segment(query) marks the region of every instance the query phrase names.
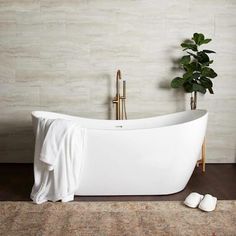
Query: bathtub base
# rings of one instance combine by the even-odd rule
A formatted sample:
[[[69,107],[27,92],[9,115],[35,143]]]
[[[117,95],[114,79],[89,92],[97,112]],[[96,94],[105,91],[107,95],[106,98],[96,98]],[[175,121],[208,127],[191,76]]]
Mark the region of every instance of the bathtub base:
[[[103,196],[157,196],[155,195],[162,196],[176,194],[183,191],[186,187],[187,185],[183,187],[182,188],[171,191],[165,192],[161,192],[157,190],[156,191],[152,191],[144,193],[143,191],[131,191],[126,193],[122,192],[118,193],[119,192],[112,193],[109,191],[102,192],[104,193],[102,195],[100,192],[100,194],[93,192],[82,192],[78,191],[74,194],[77,196],[98,196],[96,197]]]

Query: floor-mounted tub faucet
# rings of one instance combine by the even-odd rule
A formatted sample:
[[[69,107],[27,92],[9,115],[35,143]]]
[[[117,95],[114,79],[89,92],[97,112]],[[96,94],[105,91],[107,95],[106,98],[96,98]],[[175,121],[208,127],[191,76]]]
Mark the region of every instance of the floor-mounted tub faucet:
[[[116,120],[118,120],[127,119],[126,106],[125,100],[126,98],[126,82],[127,81],[123,80],[123,93],[121,97],[120,92],[120,81],[122,80],[121,76],[121,72],[122,71],[118,70],[116,76],[116,95],[112,101],[114,105],[115,103],[116,109]]]

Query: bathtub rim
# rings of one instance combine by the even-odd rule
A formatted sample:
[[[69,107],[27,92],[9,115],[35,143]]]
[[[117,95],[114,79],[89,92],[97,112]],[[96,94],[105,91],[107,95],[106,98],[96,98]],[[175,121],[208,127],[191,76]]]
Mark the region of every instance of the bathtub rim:
[[[56,112],[46,111],[40,111],[36,110],[31,112],[31,115],[33,123],[34,123],[35,118],[37,120],[40,118],[47,118],[48,116],[46,115],[49,115],[49,119],[67,119],[71,120],[70,118],[86,121],[90,121],[95,122],[95,121],[102,122],[107,122],[115,124],[113,125],[120,124],[119,122],[125,122],[140,121],[154,120],[160,118],[170,117],[176,115],[180,115],[186,113],[186,115],[189,113],[196,113],[196,116],[195,116],[191,118],[190,116],[189,120],[171,124],[159,126],[160,127],[150,127],[126,128],[120,128],[122,129],[115,128],[111,129],[99,128],[90,128],[86,127],[84,128],[96,130],[118,131],[127,131],[144,130],[148,130],[164,128],[177,126],[184,125],[195,122],[200,119],[203,119],[204,117],[208,117],[208,111],[204,109],[197,109],[195,110],[185,110],[183,111],[170,113],[161,115],[143,118],[132,119],[124,120],[113,120],[103,119],[89,118],[77,116],[70,115]],[[62,116],[58,118],[50,118],[50,115],[54,116]],[[39,115],[42,114],[44,115]]]

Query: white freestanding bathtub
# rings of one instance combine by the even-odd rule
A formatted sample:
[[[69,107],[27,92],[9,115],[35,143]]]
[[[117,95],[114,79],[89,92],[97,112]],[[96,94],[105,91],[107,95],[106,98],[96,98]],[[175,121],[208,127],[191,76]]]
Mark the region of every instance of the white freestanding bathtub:
[[[76,191],[75,195],[160,195],[176,193],[184,189],[191,176],[197,161],[200,159],[201,147],[204,139],[207,123],[208,112],[204,110],[190,110],[182,112],[156,117],[143,119],[125,120],[104,120],[90,119],[48,112],[44,112],[38,111],[32,112],[32,116],[34,131],[37,128],[38,118],[61,119],[74,120],[87,129],[86,142],[86,147],[82,171],[80,175],[80,183]]]

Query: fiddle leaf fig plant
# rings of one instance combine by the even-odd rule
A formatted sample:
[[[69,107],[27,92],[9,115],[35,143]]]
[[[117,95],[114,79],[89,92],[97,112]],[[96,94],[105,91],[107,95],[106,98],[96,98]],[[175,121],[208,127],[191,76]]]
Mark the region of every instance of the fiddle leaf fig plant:
[[[207,44],[212,40],[206,37],[201,33],[194,33],[192,39],[184,41],[181,45],[183,49],[187,54],[182,57],[179,61],[180,66],[184,71],[183,77],[178,77],[174,78],[171,82],[171,88],[178,88],[183,87],[186,92],[190,93],[194,92],[195,96],[197,92],[204,94],[208,91],[213,95],[213,84],[212,80],[218,75],[210,66],[214,61],[209,58],[209,54],[215,53],[215,51],[204,49],[200,51],[200,46]]]

